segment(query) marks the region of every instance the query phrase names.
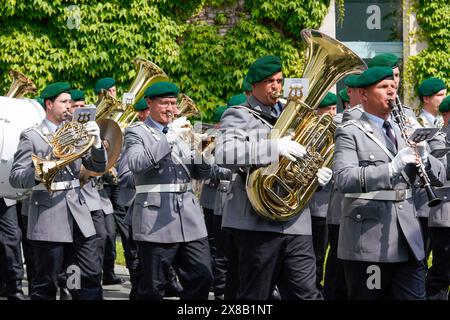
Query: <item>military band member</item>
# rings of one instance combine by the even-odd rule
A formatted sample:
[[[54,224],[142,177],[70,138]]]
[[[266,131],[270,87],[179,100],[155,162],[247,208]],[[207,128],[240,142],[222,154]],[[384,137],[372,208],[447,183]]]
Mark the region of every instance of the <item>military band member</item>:
[[[328,244],[328,233],[326,220],[332,184],[328,182],[328,184],[317,190],[314,194],[309,203],[309,207],[311,214],[312,235],[313,245],[316,261],[316,285],[319,290],[322,291],[322,281],[324,273],[324,264],[325,256]],[[318,117],[324,114],[328,114],[333,117],[336,115],[337,96],[334,93],[328,92],[318,105],[317,113]]]
[[[113,176],[109,172],[105,174],[104,173],[102,183],[104,192],[108,196],[113,207],[113,215],[105,215],[105,222],[107,234],[105,245],[103,264],[103,278],[102,283],[105,285],[112,285],[124,283],[124,279],[116,275],[114,271],[116,255],[116,227],[120,235],[123,243],[127,243],[127,227],[122,223],[126,212],[118,203],[119,193],[119,187]],[[113,97],[116,98],[117,94],[115,78],[110,77],[100,78],[95,84],[94,91],[99,97],[103,89]],[[110,170],[116,173],[116,170],[113,166]]]
[[[418,122],[424,127],[436,128],[442,126],[442,118],[438,110],[440,104],[445,97],[446,91],[445,83],[441,79],[435,78],[428,78],[421,83],[418,89],[419,98],[420,98],[422,106],[421,112],[417,119]],[[428,200],[426,191],[422,188],[417,188],[414,196],[414,200],[421,227],[424,240],[424,245],[426,254],[424,262],[427,267],[428,257],[430,253],[430,240],[428,224],[428,220],[430,209],[427,204]]]
[[[116,86],[116,82],[114,78],[110,77],[106,77],[98,80],[95,84],[94,89],[94,93],[98,95],[100,95],[100,94],[102,90],[106,90],[111,96],[116,97],[117,93]]]
[[[248,199],[245,188],[246,176],[252,167],[267,165],[278,161],[280,154],[292,161],[303,156],[307,152],[303,146],[292,140],[290,136],[272,140],[267,139],[272,125],[281,113],[283,107],[274,94],[281,92],[282,84],[281,60],[274,56],[265,56],[255,61],[250,67],[246,78],[252,86],[252,94],[244,105],[232,107],[226,110],[221,119],[221,127],[216,146],[216,158],[220,165],[231,169],[235,174],[222,217],[222,227],[228,229],[234,241],[229,258],[229,265],[236,269],[229,269],[227,275],[227,287],[231,286],[231,292],[227,292],[228,298],[245,299],[269,299],[276,284],[283,299],[319,299],[321,296],[315,285],[315,261],[311,233],[311,218],[308,208],[288,222],[275,222],[264,219],[255,212]],[[319,169],[320,184],[326,184],[331,177],[331,171]]]
[[[439,128],[443,126],[441,114],[439,116],[439,108],[440,104],[445,97],[447,92],[445,83],[441,79],[432,77],[423,81],[418,88],[418,94],[422,105],[422,109],[419,118],[419,122],[425,127],[435,128]]]
[[[17,209],[17,201],[0,197],[0,270],[3,274],[5,279],[5,295],[8,300],[27,300],[27,297],[23,293],[22,286],[22,282],[24,275],[24,271],[22,257],[22,252],[20,244],[22,235],[19,225]]]
[[[96,234],[91,215],[84,198],[81,194],[78,177],[81,163],[89,170],[96,172],[104,172],[106,165],[107,157],[106,152],[101,143],[99,128],[95,122],[89,122],[85,125],[87,132],[95,138],[93,146],[87,156],[76,160],[67,166],[57,174],[53,184],[51,194],[40,181],[41,177],[36,174],[32,158],[32,153],[44,159],[51,154],[52,150],[49,140],[58,127],[64,123],[68,116],[70,107],[70,84],[63,82],[50,84],[42,91],[41,96],[44,100],[46,111],[46,117],[40,125],[23,131],[20,138],[18,149],[15,155],[10,177],[10,183],[14,188],[33,188],[30,199],[27,239],[32,240],[32,245],[35,255],[35,274],[31,299],[55,299],[57,287],[57,276],[64,264],[64,259],[71,250],[71,257],[69,265],[73,265],[79,272],[81,282],[70,288],[73,299],[102,299],[101,270],[93,261],[97,261],[96,242]]]
[[[435,189],[437,196],[443,200],[442,205],[431,208],[428,220],[429,232],[431,241],[432,259],[432,265],[428,271],[426,281],[426,289],[428,299],[435,300],[448,300],[450,281],[450,154],[448,153],[442,157],[446,166],[447,180],[443,187]],[[443,117],[443,126],[437,137],[439,141],[438,148],[450,147],[450,132],[449,128],[450,112],[450,96],[448,96],[440,103],[439,110]],[[432,150],[435,149],[431,140],[429,143]]]
[[[344,268],[349,299],[425,299],[425,269],[423,264],[424,250],[419,223],[415,213],[411,189],[417,173],[416,163],[420,160],[424,163],[425,169],[433,185],[442,185],[445,178],[445,171],[441,162],[428,154],[426,142],[419,143],[416,150],[406,144],[397,125],[390,116],[391,110],[388,101],[395,98],[397,88],[391,67],[371,67],[358,77],[359,94],[365,111],[359,120],[348,121],[335,131],[336,144],[333,167],[337,186],[345,196],[342,206],[338,248],[338,257],[344,260]]]
[[[200,205],[192,191],[191,178],[205,179],[211,170],[209,165],[192,163],[190,146],[181,139],[192,130],[184,126],[190,123],[182,117],[173,121],[173,109],[176,105],[179,89],[175,84],[168,82],[157,82],[145,90],[145,98],[150,109],[150,115],[145,122],[129,126],[125,134],[125,142],[129,168],[133,174],[136,186],[136,196],[133,207],[132,219],[133,237],[138,243],[142,274],[136,299],[162,299],[168,283],[169,266],[173,266],[183,287],[182,299],[207,299],[212,278],[210,254],[205,224]]]

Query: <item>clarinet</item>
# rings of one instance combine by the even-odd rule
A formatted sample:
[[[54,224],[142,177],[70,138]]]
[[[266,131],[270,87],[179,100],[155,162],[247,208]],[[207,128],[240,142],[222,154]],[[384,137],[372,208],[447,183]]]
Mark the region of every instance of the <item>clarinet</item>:
[[[410,146],[416,149],[416,153],[418,148],[409,141],[409,136],[407,132],[407,117],[403,109],[400,99],[396,95],[396,101],[389,100],[389,104],[394,121],[398,124],[402,137],[406,142]],[[432,187],[428,174],[427,174],[423,163],[419,156],[419,161],[416,166],[417,168],[418,174],[425,189],[427,194],[429,207],[434,207],[440,204],[443,201],[438,197],[437,197]]]

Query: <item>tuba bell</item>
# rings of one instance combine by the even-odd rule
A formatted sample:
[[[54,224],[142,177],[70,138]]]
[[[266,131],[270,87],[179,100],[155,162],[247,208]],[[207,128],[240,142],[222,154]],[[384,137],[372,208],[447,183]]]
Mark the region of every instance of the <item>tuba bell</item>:
[[[5,95],[5,97],[16,98],[20,98],[24,96],[25,94],[30,93],[35,93],[37,89],[33,81],[21,73],[17,71],[13,70],[10,70],[9,73],[12,79],[13,80],[9,90],[8,91]]]
[[[283,112],[275,124],[268,139],[277,139],[289,134],[293,136],[293,140],[305,146],[307,153],[303,158],[292,162],[282,156],[278,163],[257,169],[247,176],[246,189],[249,200],[257,213],[264,218],[274,221],[286,221],[298,215],[312,197],[318,186],[316,174],[319,169],[324,166],[331,167],[334,149],[334,137],[335,125],[331,116],[327,114],[318,117],[315,112],[321,100],[333,85],[346,75],[363,71],[366,67],[365,63],[352,51],[340,42],[326,35],[315,30],[305,29],[300,33],[307,46],[304,72],[302,77],[309,79],[309,90],[306,96],[290,94]],[[302,89],[296,87],[294,91]]]
[[[137,113],[134,109],[133,104],[141,98],[144,94],[145,89],[154,83],[162,81],[168,81],[168,77],[164,71],[158,66],[152,62],[139,57],[134,59],[134,63],[137,69],[137,75],[127,93],[134,98],[132,101],[127,101],[124,111],[118,112],[111,118],[118,123],[122,130],[123,129],[135,121],[137,117]]]

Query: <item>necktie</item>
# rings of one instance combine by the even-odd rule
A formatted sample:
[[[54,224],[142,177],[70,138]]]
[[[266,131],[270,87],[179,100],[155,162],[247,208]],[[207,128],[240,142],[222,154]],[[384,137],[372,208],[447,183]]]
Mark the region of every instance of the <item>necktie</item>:
[[[385,130],[386,134],[391,141],[394,145],[396,148],[397,146],[397,141],[392,132],[392,129],[390,123],[388,121],[384,121],[383,126],[383,127]]]
[[[162,129],[162,131],[165,135],[167,133],[169,128],[166,126]]]

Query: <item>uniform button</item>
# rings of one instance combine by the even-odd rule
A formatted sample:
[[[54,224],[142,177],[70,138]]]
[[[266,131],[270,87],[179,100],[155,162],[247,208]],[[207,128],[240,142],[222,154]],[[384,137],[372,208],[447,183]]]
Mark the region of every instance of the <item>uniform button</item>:
[[[38,201],[35,201],[34,204],[37,205],[38,205]]]
[[[179,171],[178,174],[181,175],[182,173],[182,171]]]
[[[373,160],[375,158],[374,155],[370,154],[372,155],[369,155],[369,159]]]
[[[361,219],[361,215],[359,214],[357,214],[356,217],[357,219]]]
[[[447,196],[444,196],[443,199],[446,200],[447,200]]]
[[[70,195],[66,196],[69,198],[70,198]]]
[[[400,204],[398,207],[400,209],[404,208],[402,207],[404,206]]]

